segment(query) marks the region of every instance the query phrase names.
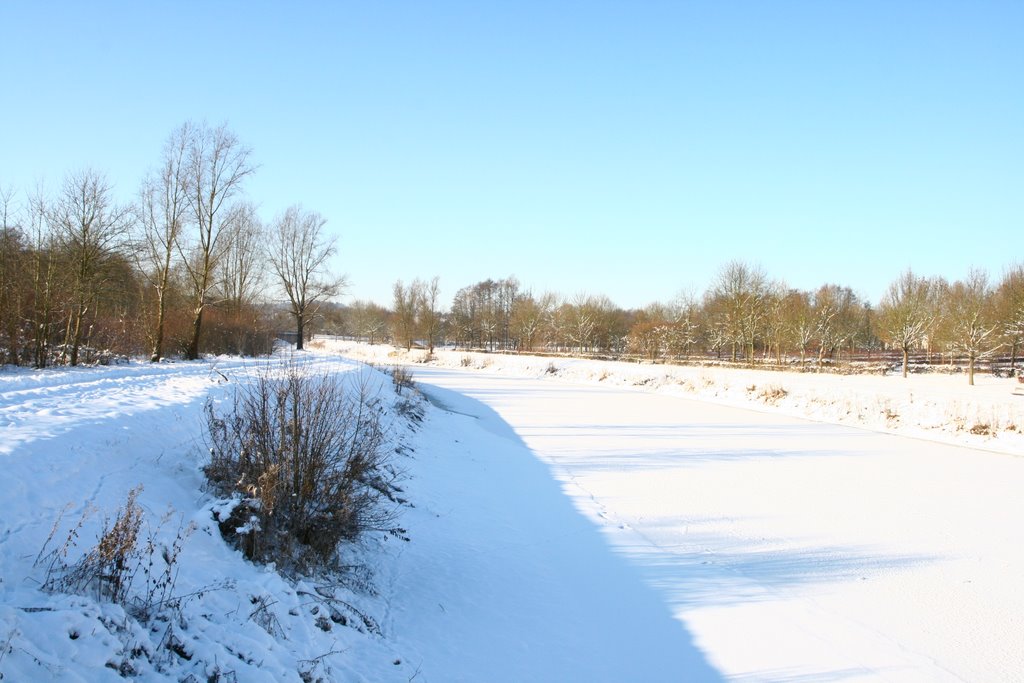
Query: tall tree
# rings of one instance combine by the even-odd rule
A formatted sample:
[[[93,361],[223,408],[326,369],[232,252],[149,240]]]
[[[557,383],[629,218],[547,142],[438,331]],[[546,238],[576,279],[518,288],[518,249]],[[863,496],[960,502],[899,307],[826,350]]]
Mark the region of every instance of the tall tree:
[[[51,339],[54,332],[59,269],[56,257],[56,239],[47,219],[49,212],[49,201],[43,188],[40,184],[29,198],[28,219],[30,231],[31,256],[28,270],[32,285],[30,295],[31,303],[27,311],[32,337],[32,365],[37,368],[46,367],[51,358]]]
[[[817,328],[815,312],[813,307],[811,294],[805,291],[793,289],[787,293],[780,315],[783,317],[785,334],[790,343],[799,350],[801,369],[804,366],[808,349],[815,336]]]
[[[383,339],[387,333],[389,311],[382,306],[371,301],[357,300],[347,310],[347,324],[349,333],[357,337],[365,337],[371,346],[378,339]]]
[[[907,378],[910,351],[920,345],[934,318],[933,285],[928,279],[914,275],[909,268],[896,280],[892,282],[881,303],[878,319],[880,334],[885,341],[902,352],[902,376]]]
[[[295,320],[297,336],[296,349],[302,351],[306,326],[324,302],[340,294],[346,284],[345,277],[332,275],[328,271],[328,261],[336,253],[335,240],[324,235],[325,219],[317,212],[304,210],[301,206],[292,205],[277,219],[271,232],[268,259],[288,299],[291,313]]]
[[[545,329],[549,322],[551,315],[557,306],[557,297],[552,293],[546,293],[535,299],[531,293],[517,298],[513,306],[511,320],[512,335],[519,350],[529,352],[534,350],[538,343],[543,340]]]
[[[103,175],[91,169],[85,169],[68,175],[48,214],[48,218],[57,237],[63,256],[67,259],[72,295],[67,318],[64,347],[64,359],[73,366],[78,364],[79,354],[86,328],[86,316],[98,303],[98,299],[108,274],[104,268],[126,234],[129,224],[130,209],[113,205],[112,188]]]
[[[736,362],[739,348],[745,348],[748,361],[752,362],[757,335],[760,331],[765,313],[764,301],[767,291],[767,276],[760,267],[752,266],[740,261],[732,261],[721,268],[710,291],[710,298],[718,300],[722,326],[732,345],[732,360]]]
[[[440,278],[435,276],[428,282],[416,280],[413,285],[417,292],[415,298],[418,308],[417,318],[422,333],[428,344],[429,352],[432,353],[441,333],[442,319],[440,308]]]
[[[0,348],[0,366],[7,363],[18,364],[22,342],[20,332],[24,271],[26,248],[25,238],[15,214],[14,197],[14,189],[0,187],[0,339],[4,340],[3,348]]]
[[[134,251],[142,273],[156,293],[152,327],[150,361],[157,362],[163,354],[168,297],[171,283],[172,262],[178,240],[188,217],[187,157],[192,135],[191,124],[185,124],[169,136],[164,146],[161,166],[144,180],[140,193],[137,224],[139,231]]]
[[[419,294],[418,288],[412,285],[406,285],[399,279],[393,286],[393,337],[396,345],[405,346],[406,350],[411,350],[416,334],[416,317],[418,305],[417,299]]]
[[[198,359],[203,318],[206,307],[211,303],[211,295],[216,285],[215,271],[217,262],[227,244],[232,214],[229,210],[229,201],[241,192],[243,180],[256,170],[250,159],[251,153],[225,125],[215,127],[186,123],[181,130],[188,138],[186,165],[187,201],[194,228],[189,239],[179,238],[179,246],[191,287],[192,309],[192,331],[186,354],[187,359]]]
[[[814,304],[815,326],[819,342],[818,366],[822,366],[827,355],[831,356],[836,349],[841,349],[843,343],[854,335],[860,303],[851,288],[832,284],[821,286],[814,295]]]
[[[256,299],[266,283],[261,265],[267,255],[263,245],[268,245],[268,234],[252,203],[243,200],[232,207],[229,223],[230,231],[222,257],[217,262],[217,284],[218,298],[236,315],[256,303]]]
[[[965,280],[955,282],[951,285],[945,298],[946,318],[946,330],[952,346],[963,354],[968,362],[968,384],[974,386],[975,367],[978,360],[993,352],[999,345],[999,327],[994,305],[994,297],[987,275],[984,271],[972,269]]]

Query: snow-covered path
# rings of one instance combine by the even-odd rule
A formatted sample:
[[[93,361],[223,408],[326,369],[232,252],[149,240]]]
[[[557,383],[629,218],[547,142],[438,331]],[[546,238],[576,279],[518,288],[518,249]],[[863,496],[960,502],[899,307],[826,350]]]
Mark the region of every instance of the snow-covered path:
[[[992,453],[620,388],[587,386],[477,372],[418,367],[415,379],[428,394],[465,395],[493,409],[550,469],[574,504],[599,527],[611,545],[638,568],[713,665],[726,677],[739,680],[1020,680],[1024,661],[1024,458]]]

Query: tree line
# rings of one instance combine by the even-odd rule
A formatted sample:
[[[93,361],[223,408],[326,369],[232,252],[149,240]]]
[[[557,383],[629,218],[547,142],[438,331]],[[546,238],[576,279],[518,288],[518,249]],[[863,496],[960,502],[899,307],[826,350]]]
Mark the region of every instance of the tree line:
[[[896,277],[877,306],[840,284],[825,284],[813,290],[793,289],[756,266],[736,260],[723,265],[705,291],[634,310],[621,309],[604,295],[535,293],[513,277],[489,279],[460,288],[449,303],[441,302],[439,277],[394,282],[391,308],[365,300],[341,307],[332,301],[345,290],[345,279],[329,272],[337,244],[325,232],[326,218],[296,203],[266,223],[245,193],[245,183],[257,170],[251,152],[226,125],[186,122],[169,135],[153,169],[142,179],[132,201],[120,204],[104,174],[90,167],[69,172],[54,192],[41,187],[20,194],[0,186],[0,363],[39,366],[104,361],[113,356],[181,357],[193,360],[203,353],[263,354],[270,351],[275,334],[289,328],[299,349],[316,329],[405,347],[446,345],[495,351],[545,352],[662,359],[714,359],[733,362],[825,366],[861,358],[894,354],[906,375],[915,354],[965,365],[971,382],[977,363],[1000,357],[1014,370],[1024,337],[1024,264],[1009,268],[997,282],[978,269],[956,282],[907,271]]]
[[[984,271],[972,270],[965,279],[950,282],[940,277],[925,277],[908,270],[893,280],[877,307],[843,285],[825,284],[814,290],[796,289],[768,276],[762,268],[735,260],[724,265],[702,295],[682,295],[671,301],[628,311],[615,305],[608,297],[582,294],[569,298],[553,293],[535,294],[513,277],[486,280],[458,289],[446,311],[437,304],[438,279],[395,283],[392,309],[365,300],[334,310],[329,330],[373,342],[388,340],[406,348],[450,344],[460,348],[499,351],[566,353],[659,360],[711,360],[818,368],[856,360],[895,359],[905,377],[916,354],[929,361],[963,365],[971,385],[978,362],[1004,358],[1014,370],[1024,337],[1024,265],[1014,266],[996,283]]]
[[[202,353],[266,354],[272,346],[274,332],[287,325],[295,329],[300,349],[306,325],[324,303],[341,292],[345,280],[329,273],[328,262],[336,247],[324,230],[326,219],[296,203],[267,224],[260,219],[254,203],[243,194],[246,180],[257,170],[250,151],[228,127],[186,122],[168,136],[156,166],[141,180],[133,202],[119,203],[105,174],[90,167],[69,172],[54,192],[41,186],[20,195],[10,188],[0,188],[0,363],[38,367],[108,361],[113,356],[144,355],[155,361],[169,355],[195,359]],[[280,292],[277,302],[265,293]]]

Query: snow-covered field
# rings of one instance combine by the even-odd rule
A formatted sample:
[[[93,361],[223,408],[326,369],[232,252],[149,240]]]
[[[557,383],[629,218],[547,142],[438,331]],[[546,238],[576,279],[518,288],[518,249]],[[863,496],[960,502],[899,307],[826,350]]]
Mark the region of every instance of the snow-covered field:
[[[408,500],[401,519],[410,542],[374,537],[347,553],[353,563],[373,567],[373,577],[355,571],[334,594],[354,609],[332,611],[312,580],[291,584],[271,570],[250,565],[220,539],[202,483],[201,409],[207,397],[220,402],[261,363],[231,359],[76,370],[0,371],[0,460],[4,473],[0,503],[0,679],[7,680],[118,680],[118,668],[146,680],[303,680],[403,681],[896,680],[1019,680],[1024,667],[1024,444],[1024,397],[1011,396],[1012,383],[983,376],[973,390],[959,377],[838,377],[439,353],[430,366],[390,349],[329,342],[325,351],[302,354],[311,369],[353,374],[373,372],[338,354],[382,364],[409,362],[428,404],[422,424],[393,415]],[[36,558],[64,506],[62,532],[91,505],[111,515],[138,483],[148,522],[167,543],[182,524],[197,524],[182,553],[175,592],[186,597],[172,619],[138,626],[120,608],[88,597],[44,594]],[[80,546],[94,542],[99,513],[82,526]],[[388,405],[398,401],[384,375],[375,374]]]

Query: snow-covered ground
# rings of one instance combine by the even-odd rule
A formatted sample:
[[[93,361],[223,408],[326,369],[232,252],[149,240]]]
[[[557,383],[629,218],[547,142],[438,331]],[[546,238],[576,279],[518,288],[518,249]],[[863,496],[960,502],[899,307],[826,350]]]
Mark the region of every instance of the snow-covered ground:
[[[1020,680],[1024,667],[1024,462],[1019,430],[1024,398],[1012,395],[1013,382],[981,376],[978,387],[966,387],[962,376],[848,377],[662,367],[445,353],[413,370],[426,393],[442,391],[475,399],[482,410],[495,411],[548,467],[578,508],[600,529],[615,552],[640,570],[720,675],[735,680]],[[383,362],[422,361],[422,355],[340,344],[338,350]],[[969,426],[995,415],[1002,427],[985,436],[943,425],[941,416],[962,417]],[[785,389],[776,403],[750,386]],[[831,418],[876,427],[875,431],[827,423]],[[874,407],[899,413],[899,419],[877,417]],[[818,422],[789,417],[803,410]]]
[[[0,371],[0,487],[0,679],[7,680],[118,680],[118,668],[147,680],[293,680],[414,681],[835,680],[1015,680],[1024,669],[1024,528],[1023,397],[1010,396],[1011,382],[984,377],[970,390],[962,377],[835,377],[441,353],[430,366],[385,347],[330,343],[329,350],[302,354],[311,370],[351,374],[371,372],[338,353],[382,364],[409,362],[429,405],[421,424],[393,415],[398,464],[407,472],[402,520],[410,542],[371,537],[346,555],[374,572],[351,574],[334,594],[353,608],[334,612],[311,580],[294,583],[246,562],[220,539],[202,483],[201,409],[205,400],[222,401],[262,363],[235,359],[73,370]],[[171,621],[138,626],[119,608],[87,597],[44,594],[35,559],[63,509],[62,532],[91,505],[111,515],[138,483],[148,523],[156,529],[169,506],[176,511],[157,533],[167,543],[182,523],[198,525],[183,549],[175,593],[187,596]],[[99,513],[81,528],[80,547],[94,541]],[[398,400],[383,374],[375,373],[388,406]]]
[[[123,673],[144,680],[224,680],[255,681],[300,680],[299,671],[326,678],[381,679],[393,674],[395,655],[387,640],[317,618],[326,615],[353,621],[353,614],[331,614],[327,601],[317,597],[315,582],[291,584],[272,571],[249,564],[223,542],[211,514],[212,498],[203,493],[201,415],[206,398],[222,402],[235,386],[263,367],[263,362],[223,358],[204,362],[35,371],[0,370],[0,466],[4,475],[0,503],[0,678],[4,681],[119,681]],[[126,616],[123,608],[82,596],[48,594],[39,590],[46,569],[35,561],[58,518],[57,546],[90,508],[69,561],[95,543],[103,516],[113,517],[129,490],[141,484],[144,488],[138,499],[146,514],[145,527],[155,532],[158,542],[170,546],[179,529],[193,522],[198,526],[184,544],[174,595],[183,597],[181,610],[142,626]],[[351,373],[361,366],[349,360],[309,357],[310,369]],[[357,609],[376,609],[378,604],[351,590],[343,595]],[[354,647],[367,656],[362,660],[328,653]]]

